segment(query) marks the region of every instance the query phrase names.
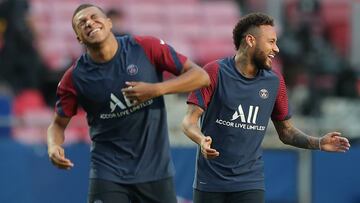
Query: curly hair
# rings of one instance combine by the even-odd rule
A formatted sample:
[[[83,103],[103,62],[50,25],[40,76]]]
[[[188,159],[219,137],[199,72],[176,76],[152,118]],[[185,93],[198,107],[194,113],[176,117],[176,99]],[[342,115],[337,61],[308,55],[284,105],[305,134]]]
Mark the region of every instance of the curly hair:
[[[241,18],[236,25],[233,30],[233,40],[236,50],[238,50],[240,46],[242,40],[251,28],[258,27],[262,25],[267,25],[274,26],[274,22],[273,18],[265,14],[261,13],[251,13]]]

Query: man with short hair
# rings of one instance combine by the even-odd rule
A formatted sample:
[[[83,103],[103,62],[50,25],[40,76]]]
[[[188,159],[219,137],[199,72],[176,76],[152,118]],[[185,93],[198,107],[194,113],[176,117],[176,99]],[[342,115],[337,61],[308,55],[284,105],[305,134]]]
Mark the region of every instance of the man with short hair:
[[[264,203],[264,175],[261,144],[270,118],[273,122],[281,141],[286,144],[305,149],[317,149],[333,152],[344,152],[348,150],[350,145],[347,139],[337,132],[331,132],[320,138],[309,136],[292,125],[285,84],[283,77],[271,68],[272,61],[279,50],[276,44],[277,40],[273,19],[265,14],[253,13],[242,17],[233,30],[233,39],[237,51],[235,56],[226,58],[211,62],[204,67],[210,77],[210,86],[195,91],[190,94],[188,100],[188,110],[183,121],[183,132],[199,146],[194,183],[194,203]],[[201,129],[197,124],[201,116]]]
[[[48,154],[53,164],[62,169],[71,169],[74,165],[65,155],[62,145],[65,139],[64,132],[72,116],[76,114],[78,105],[82,106],[87,113],[87,118],[92,142],[91,149],[91,163],[88,202],[92,203],[133,202],[176,203],[176,197],[173,182],[173,166],[170,155],[166,114],[164,100],[162,95],[174,93],[191,91],[209,84],[209,78],[205,71],[182,55],[177,52],[163,41],[156,38],[126,35],[121,37],[115,37],[111,31],[112,23],[100,7],[89,4],[82,4],[74,11],[72,23],[78,41],[86,47],[86,52],[66,72],[58,85],[57,94],[56,113],[53,120],[48,129]],[[170,80],[162,81],[162,74],[165,70],[178,76]]]

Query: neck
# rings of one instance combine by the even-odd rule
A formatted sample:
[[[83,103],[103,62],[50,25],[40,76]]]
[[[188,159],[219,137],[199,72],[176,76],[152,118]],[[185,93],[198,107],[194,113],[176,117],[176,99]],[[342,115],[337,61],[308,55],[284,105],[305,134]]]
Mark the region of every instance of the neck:
[[[119,46],[115,37],[112,33],[105,41],[99,44],[97,44],[93,46],[87,46],[87,52],[90,56],[92,60],[98,63],[104,63],[109,61],[113,58],[116,53]]]
[[[237,70],[238,70],[240,74],[247,78],[253,78],[257,75],[258,69],[255,65],[251,59],[248,52],[242,51],[240,50],[236,53],[235,58],[235,66]]]

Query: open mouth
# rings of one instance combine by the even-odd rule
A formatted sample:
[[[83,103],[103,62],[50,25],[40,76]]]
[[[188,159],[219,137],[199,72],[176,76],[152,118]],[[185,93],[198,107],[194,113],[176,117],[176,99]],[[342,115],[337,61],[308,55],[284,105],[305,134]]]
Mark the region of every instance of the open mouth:
[[[100,28],[96,28],[87,33],[87,36],[90,37],[94,36],[99,30],[100,32]]]
[[[272,59],[274,59],[275,55],[274,54],[270,54],[269,56],[268,54],[268,58],[272,63]]]

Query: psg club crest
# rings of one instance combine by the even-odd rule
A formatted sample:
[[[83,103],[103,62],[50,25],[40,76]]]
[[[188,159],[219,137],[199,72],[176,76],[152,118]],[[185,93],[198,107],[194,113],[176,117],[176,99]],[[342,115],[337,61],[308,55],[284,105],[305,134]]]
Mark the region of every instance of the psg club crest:
[[[268,90],[264,89],[261,89],[259,92],[259,96],[263,99],[267,99],[269,95]]]
[[[138,72],[138,67],[136,65],[132,64],[131,63],[128,67],[127,65],[127,71],[128,75],[131,75],[132,76],[137,74]]]

